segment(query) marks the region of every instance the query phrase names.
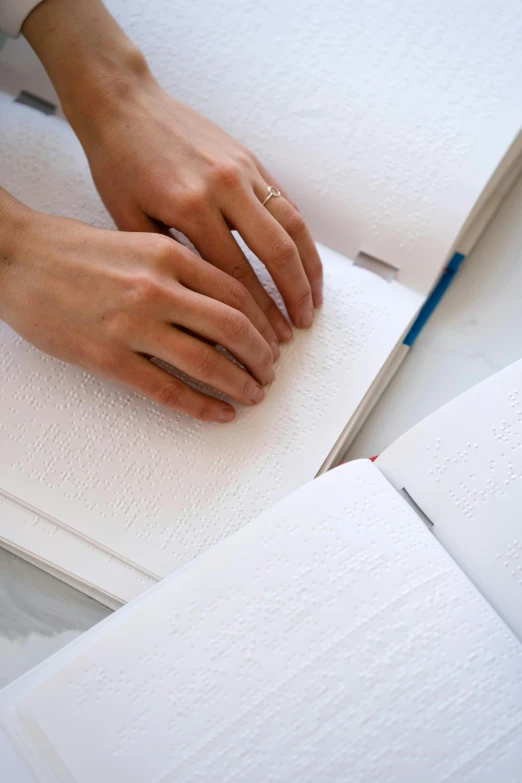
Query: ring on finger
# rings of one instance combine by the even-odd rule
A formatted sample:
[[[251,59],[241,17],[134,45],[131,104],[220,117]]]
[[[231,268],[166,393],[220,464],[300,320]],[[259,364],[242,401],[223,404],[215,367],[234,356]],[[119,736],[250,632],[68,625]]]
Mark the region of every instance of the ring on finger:
[[[278,189],[271,185],[269,185],[267,189],[268,190],[268,194],[262,203],[263,206],[267,206],[266,205],[271,198],[276,198],[281,197],[281,193]]]

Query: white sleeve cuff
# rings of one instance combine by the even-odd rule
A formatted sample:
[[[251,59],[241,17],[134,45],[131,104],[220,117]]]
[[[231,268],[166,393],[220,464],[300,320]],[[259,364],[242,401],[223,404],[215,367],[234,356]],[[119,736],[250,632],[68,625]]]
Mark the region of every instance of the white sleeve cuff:
[[[11,37],[16,37],[20,34],[22,25],[29,14],[42,0],[0,0],[0,28]]]

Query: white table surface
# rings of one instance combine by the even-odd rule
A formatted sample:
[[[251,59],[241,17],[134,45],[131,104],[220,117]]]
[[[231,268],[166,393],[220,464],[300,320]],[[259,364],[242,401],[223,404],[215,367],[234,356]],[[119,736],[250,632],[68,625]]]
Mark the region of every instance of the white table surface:
[[[378,453],[413,424],[461,392],[522,356],[522,179],[516,184],[473,252],[465,262],[456,279],[348,452],[347,458],[370,456]],[[0,548],[0,688],[110,613],[106,608]]]

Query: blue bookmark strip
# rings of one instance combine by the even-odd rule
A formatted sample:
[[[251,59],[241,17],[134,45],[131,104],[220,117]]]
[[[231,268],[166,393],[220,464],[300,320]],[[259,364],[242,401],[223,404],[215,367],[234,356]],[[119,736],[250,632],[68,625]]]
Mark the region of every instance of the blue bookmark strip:
[[[446,267],[432,292],[424,304],[410,330],[403,341],[404,345],[411,347],[424,327],[427,322],[448,288],[465,258],[462,253],[455,253]]]

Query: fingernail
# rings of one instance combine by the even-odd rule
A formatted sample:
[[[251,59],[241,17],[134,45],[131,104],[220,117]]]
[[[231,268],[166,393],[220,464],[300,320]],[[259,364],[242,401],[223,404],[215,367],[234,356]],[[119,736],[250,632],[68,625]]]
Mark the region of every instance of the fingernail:
[[[312,325],[314,316],[313,313],[313,309],[311,304],[308,304],[304,310],[301,314],[298,320],[298,326],[301,328],[308,328]]]
[[[274,360],[277,360],[280,356],[280,351],[279,344],[275,341],[270,343],[270,345],[272,352],[274,356]]]
[[[228,422],[232,421],[235,417],[235,410],[230,407],[223,407],[217,412],[216,417],[216,422]]]
[[[278,322],[275,328],[278,338],[282,342],[286,343],[292,340],[293,336],[293,332],[290,325],[286,320]]]
[[[322,306],[323,302],[323,294],[322,289],[317,289],[319,290],[314,291],[313,296],[314,304],[315,308],[319,308]]]
[[[255,404],[259,403],[264,397],[264,393],[263,389],[259,386],[256,386],[251,395],[251,401],[254,405]]]

